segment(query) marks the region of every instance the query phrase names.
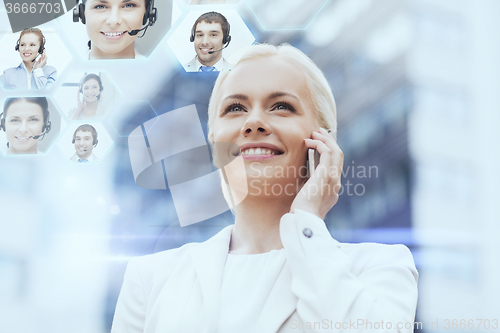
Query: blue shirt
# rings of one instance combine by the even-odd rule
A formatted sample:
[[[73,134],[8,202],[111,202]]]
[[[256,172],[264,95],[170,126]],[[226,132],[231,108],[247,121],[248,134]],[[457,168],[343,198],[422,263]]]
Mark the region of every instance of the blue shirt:
[[[0,82],[4,87],[6,89],[40,89],[49,88],[55,81],[57,77],[57,71],[54,67],[46,65],[42,68],[34,69],[30,74],[28,71],[23,62],[18,67],[10,68],[4,71],[4,72],[0,77]]]

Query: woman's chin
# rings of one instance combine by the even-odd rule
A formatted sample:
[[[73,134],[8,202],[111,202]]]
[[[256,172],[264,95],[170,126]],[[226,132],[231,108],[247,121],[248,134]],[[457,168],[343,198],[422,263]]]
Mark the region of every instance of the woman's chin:
[[[37,146],[25,147],[20,147],[12,146],[10,150],[9,148],[9,153],[14,154],[33,154],[37,152],[36,147]]]
[[[101,56],[110,57],[120,58],[124,53],[128,53],[133,51],[134,47],[134,39],[126,43],[123,41],[116,43],[104,41],[97,43],[92,42],[92,48],[97,48],[101,54]]]
[[[289,198],[293,199],[296,195],[300,189],[303,183],[303,180],[299,178],[286,179],[282,178],[273,178],[260,177],[256,178],[248,178],[248,192],[250,197],[271,199],[274,198],[278,199]]]

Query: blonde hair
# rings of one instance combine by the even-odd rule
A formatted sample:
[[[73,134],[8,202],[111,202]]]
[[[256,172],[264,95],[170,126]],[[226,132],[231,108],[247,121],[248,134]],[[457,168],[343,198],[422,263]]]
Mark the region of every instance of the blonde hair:
[[[283,44],[279,46],[275,46],[270,44],[255,44],[249,47],[233,68],[237,68],[239,64],[255,59],[275,56],[280,58],[283,61],[297,68],[305,76],[307,92],[308,96],[315,107],[315,113],[320,126],[330,131],[335,139],[337,134],[337,118],[335,101],[330,87],[323,73],[310,58],[298,49],[288,44]],[[232,73],[229,71],[223,71],[219,75],[215,83],[210,99],[208,110],[208,141],[213,148],[214,140],[214,125],[221,102],[221,87],[225,80]],[[224,180],[221,172],[221,182],[224,197],[234,215],[234,203],[229,186]]]
[[[32,33],[38,36],[40,43],[41,46],[43,43],[44,36],[41,30],[37,28],[29,28],[22,30],[22,32],[20,33],[19,42],[23,36],[23,35],[27,34]]]
[[[315,107],[315,112],[320,126],[326,129],[330,129],[332,134],[336,139],[337,129],[337,120],[335,100],[330,87],[323,73],[308,56],[298,49],[288,44],[283,44],[279,46],[275,46],[270,44],[254,44],[248,48],[242,57],[233,68],[234,69],[240,64],[253,59],[276,56],[281,58],[285,62],[297,67],[304,75],[306,79],[307,94]],[[210,99],[208,110],[208,139],[211,145],[214,141],[214,124],[218,109],[220,108],[221,91],[221,87],[225,80],[232,73],[229,71],[223,71],[219,75],[215,83]]]

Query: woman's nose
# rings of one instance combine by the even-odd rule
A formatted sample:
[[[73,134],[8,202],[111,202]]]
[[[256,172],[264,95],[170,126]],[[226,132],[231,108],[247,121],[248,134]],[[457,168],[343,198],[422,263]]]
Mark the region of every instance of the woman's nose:
[[[106,21],[108,25],[117,25],[121,24],[122,20],[120,12],[118,8],[113,8],[110,13]]]
[[[26,132],[27,132],[28,126],[28,124],[24,121],[22,121],[18,129],[18,131],[23,133]]]
[[[263,134],[267,135],[271,133],[271,127],[268,122],[266,115],[263,112],[254,110],[250,114],[241,129],[241,133],[245,136],[259,134]]]

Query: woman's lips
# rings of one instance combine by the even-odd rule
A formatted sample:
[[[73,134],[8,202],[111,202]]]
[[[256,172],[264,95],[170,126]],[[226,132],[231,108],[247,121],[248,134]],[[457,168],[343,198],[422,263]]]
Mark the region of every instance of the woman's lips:
[[[274,158],[279,156],[283,154],[278,148],[272,145],[268,144],[261,144],[256,147],[252,144],[245,147],[245,145],[241,147],[241,155],[244,159],[251,160],[262,160]]]
[[[102,32],[101,30],[101,33],[104,37],[105,39],[115,41],[113,40],[118,40],[125,36],[127,31],[117,32]]]
[[[32,137],[33,136],[24,137],[20,137],[16,136],[15,138],[20,142],[28,142]]]

